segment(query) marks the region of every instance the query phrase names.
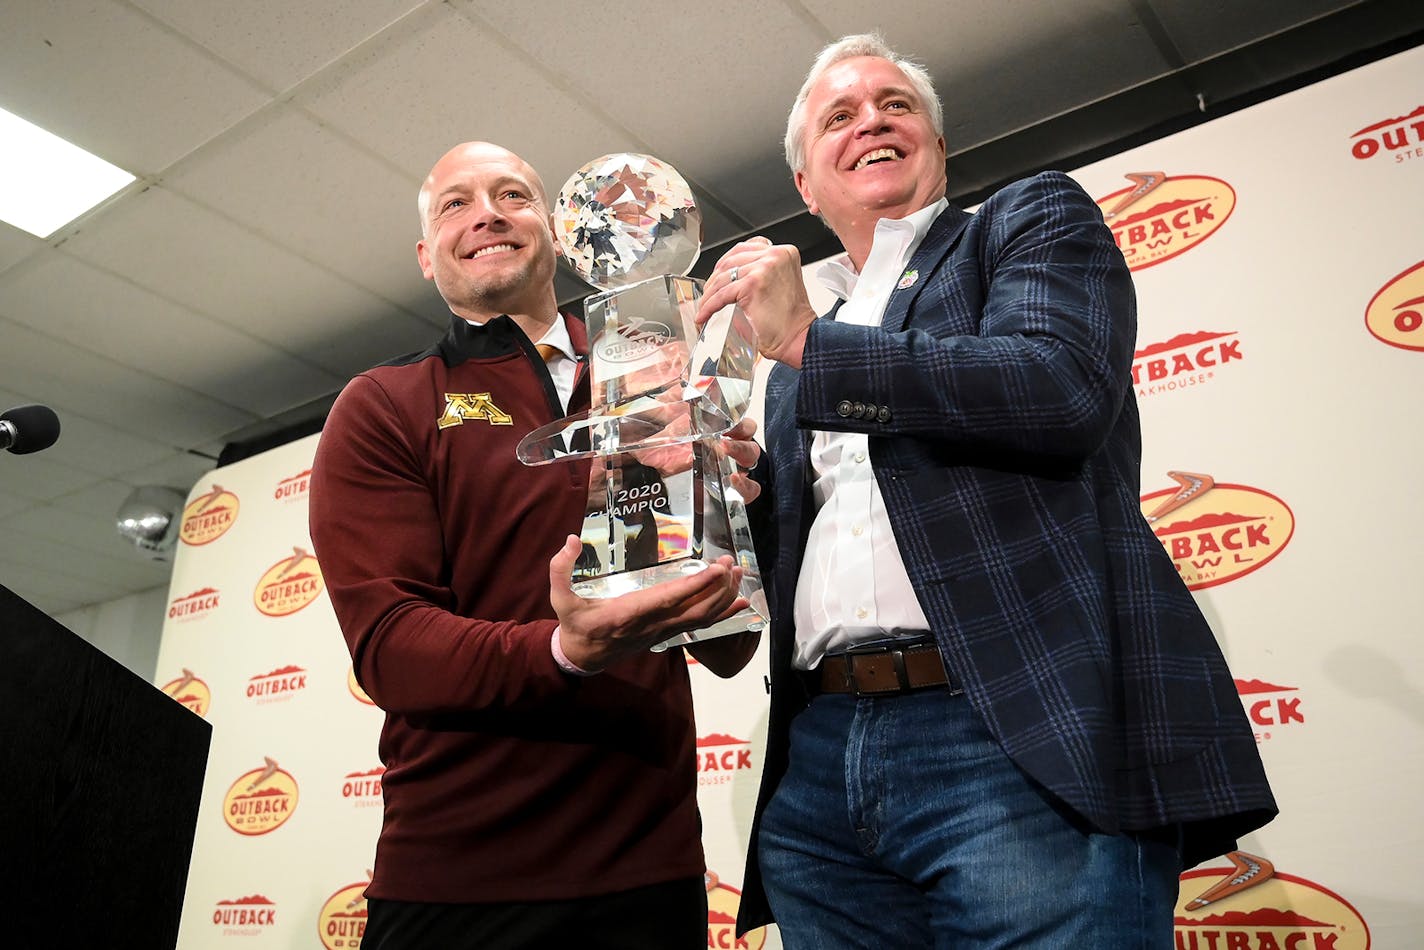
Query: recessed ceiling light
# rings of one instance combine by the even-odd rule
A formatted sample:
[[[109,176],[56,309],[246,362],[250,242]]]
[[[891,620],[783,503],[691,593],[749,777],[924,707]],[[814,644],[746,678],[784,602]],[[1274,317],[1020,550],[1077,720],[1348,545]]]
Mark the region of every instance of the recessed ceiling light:
[[[0,141],[5,143],[0,152],[0,219],[40,238],[45,238],[135,180],[135,176],[33,124],[0,108]]]

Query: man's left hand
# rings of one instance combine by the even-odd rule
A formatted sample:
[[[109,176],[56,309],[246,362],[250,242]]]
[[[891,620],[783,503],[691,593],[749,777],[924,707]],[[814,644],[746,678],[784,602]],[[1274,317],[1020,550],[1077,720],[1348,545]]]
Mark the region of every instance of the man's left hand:
[[[729,304],[738,304],[756,331],[758,350],[762,355],[794,368],[800,368],[807,330],[816,317],[803,282],[799,252],[793,245],[774,245],[765,237],[755,237],[737,244],[723,256],[707,279],[696,317],[697,326],[701,327],[714,314]]]

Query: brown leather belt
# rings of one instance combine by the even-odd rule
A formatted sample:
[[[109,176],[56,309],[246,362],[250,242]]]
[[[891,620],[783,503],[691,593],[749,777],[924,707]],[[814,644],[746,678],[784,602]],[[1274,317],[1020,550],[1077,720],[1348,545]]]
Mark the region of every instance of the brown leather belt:
[[[808,672],[805,677],[811,693],[849,693],[859,696],[880,696],[897,694],[930,687],[948,687],[951,693],[961,693],[963,689],[944,667],[938,648],[933,643],[899,648],[887,646],[871,651],[862,650],[825,656],[816,670]]]

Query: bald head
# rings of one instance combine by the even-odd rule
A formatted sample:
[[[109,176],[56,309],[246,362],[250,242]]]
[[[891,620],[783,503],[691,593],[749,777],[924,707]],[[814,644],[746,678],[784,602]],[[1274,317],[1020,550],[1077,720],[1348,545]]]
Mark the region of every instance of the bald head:
[[[434,199],[454,179],[464,176],[470,169],[483,168],[492,170],[503,166],[513,177],[522,178],[535,190],[541,206],[547,213],[552,209],[542,180],[534,169],[515,153],[492,143],[473,141],[460,144],[451,149],[436,162],[423,184],[418,195],[418,208],[422,237],[428,237],[431,220],[430,210]]]

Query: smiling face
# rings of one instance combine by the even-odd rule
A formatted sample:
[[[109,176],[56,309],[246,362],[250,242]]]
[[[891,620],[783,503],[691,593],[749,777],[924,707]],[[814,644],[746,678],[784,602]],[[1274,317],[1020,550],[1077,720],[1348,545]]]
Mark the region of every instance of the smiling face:
[[[795,183],[809,210],[822,216],[857,258],[852,246],[864,242],[867,252],[875,223],[882,218],[902,218],[933,203],[946,193],[944,138],[937,136],[923,104],[899,68],[881,57],[863,56],[842,60],[827,68],[806,97],[805,168],[795,173]]]
[[[544,188],[535,171],[512,152],[486,143],[466,143],[451,150],[435,164],[421,191],[420,206],[424,236],[416,247],[423,275],[434,282],[454,314],[481,321],[503,313],[544,318],[556,311],[553,285],[556,257]]]

